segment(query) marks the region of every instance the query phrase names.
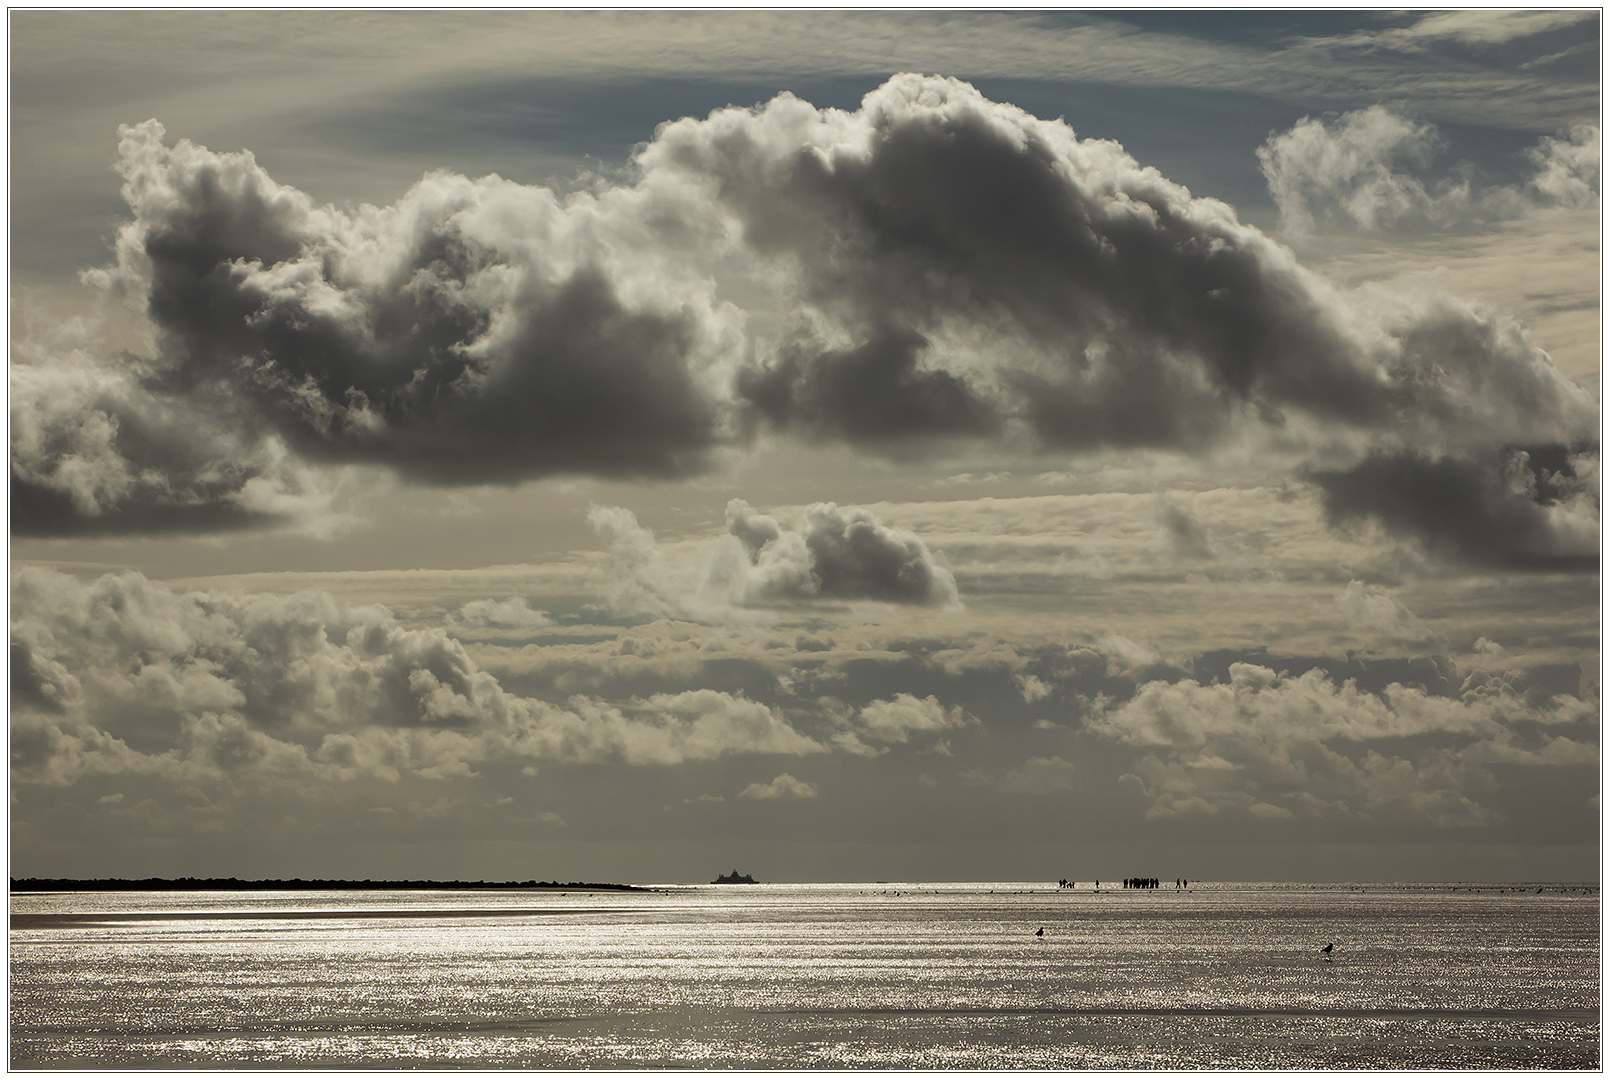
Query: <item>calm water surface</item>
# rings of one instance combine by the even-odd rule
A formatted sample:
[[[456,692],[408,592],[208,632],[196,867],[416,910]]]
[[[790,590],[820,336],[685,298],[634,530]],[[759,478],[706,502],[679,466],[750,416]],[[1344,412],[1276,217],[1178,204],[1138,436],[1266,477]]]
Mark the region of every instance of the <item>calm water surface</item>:
[[[641,893],[488,891],[15,894],[10,899],[10,1061],[12,1068],[350,1066],[388,1067],[1421,1068],[1600,1067],[1599,894],[1598,886],[1194,884],[1189,890],[1093,890],[1088,881],[1075,891],[1028,883],[665,887]],[[1317,951],[1335,941],[1333,961]]]

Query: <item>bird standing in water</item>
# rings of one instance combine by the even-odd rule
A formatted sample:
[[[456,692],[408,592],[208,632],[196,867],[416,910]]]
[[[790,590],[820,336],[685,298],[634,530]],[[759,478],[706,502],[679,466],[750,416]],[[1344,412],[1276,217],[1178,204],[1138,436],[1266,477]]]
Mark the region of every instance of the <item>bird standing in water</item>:
[[[1332,960],[1332,954],[1334,946],[1334,943],[1326,943],[1328,944],[1319,950],[1319,951],[1325,955],[1325,960],[1328,962]]]
[[[1035,936],[1039,937],[1043,937],[1045,932],[1043,926],[1036,931]]]

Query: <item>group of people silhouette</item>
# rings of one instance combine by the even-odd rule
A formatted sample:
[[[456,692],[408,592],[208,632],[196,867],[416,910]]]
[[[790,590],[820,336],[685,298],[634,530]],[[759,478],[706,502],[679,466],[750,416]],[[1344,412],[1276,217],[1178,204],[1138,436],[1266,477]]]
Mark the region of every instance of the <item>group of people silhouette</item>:
[[[1129,878],[1122,881],[1123,888],[1159,888],[1161,883],[1159,878]],[[1058,885],[1060,889],[1068,889],[1075,888],[1077,883],[1067,879],[1059,879]],[[1188,880],[1181,878],[1174,882],[1176,889],[1188,887]],[[1099,891],[1101,882],[1097,880],[1094,887]]]

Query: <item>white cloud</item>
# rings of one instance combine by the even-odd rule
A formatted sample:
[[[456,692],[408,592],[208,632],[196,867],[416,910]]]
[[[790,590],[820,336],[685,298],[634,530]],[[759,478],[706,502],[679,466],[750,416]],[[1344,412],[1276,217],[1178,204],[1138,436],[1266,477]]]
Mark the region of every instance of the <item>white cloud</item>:
[[[1133,641],[1121,634],[1109,633],[1101,639],[1100,644],[1110,655],[1109,663],[1116,660],[1132,668],[1144,667],[1155,663],[1162,659],[1161,654],[1151,646]]]
[[[1258,425],[1263,415],[1367,431],[1382,439],[1491,439],[1522,418],[1514,395],[1497,398],[1477,372],[1490,368],[1542,389],[1535,418],[1563,407],[1573,430],[1588,431],[1593,406],[1520,340],[1490,332],[1491,317],[1468,306],[1457,316],[1444,298],[1344,292],[1298,265],[1290,251],[1239,220],[1221,202],[1196,198],[1135,161],[1114,143],[1076,139],[1064,124],[1040,121],[956,81],[902,75],[868,96],[857,113],[819,110],[785,95],[756,110],[727,110],[665,126],[641,159],[646,167],[718,183],[722,209],[759,252],[799,266],[789,305],[811,313],[805,329],[740,379],[740,391],[771,424],[811,437],[882,446],[891,438],[978,438],[1021,420],[1044,446],[1084,451],[1107,445],[1200,449]],[[1011,200],[980,200],[980,186],[1019,193]],[[1560,438],[1559,426],[1531,430],[1544,441]],[[1473,424],[1477,414],[1494,416],[1497,427]]]
[[[960,707],[945,709],[933,694],[921,699],[907,693],[900,693],[889,699],[876,700],[861,708],[834,738],[835,745],[854,753],[870,756],[882,753],[888,745],[910,743],[914,735],[956,730],[976,725],[980,722]]]
[[[1564,138],[1545,137],[1527,153],[1538,169],[1526,185],[1547,205],[1595,208],[1599,206],[1602,156],[1600,128],[1596,125],[1585,123],[1573,126]]]
[[[833,503],[817,503],[804,511],[796,531],[783,528],[774,518],[757,513],[744,500],[733,499],[725,509],[729,533],[741,541],[751,567],[742,577],[739,594],[747,604],[809,599],[866,600],[954,607],[959,602],[955,580],[948,570],[939,565],[920,538],[908,530],[889,527],[863,508],[841,510]]]
[[[1537,171],[1524,184],[1473,188],[1469,176],[1456,172],[1439,180],[1423,179],[1443,142],[1434,125],[1416,121],[1384,106],[1376,105],[1328,120],[1305,117],[1286,132],[1271,136],[1256,152],[1286,232],[1298,239],[1317,230],[1356,229],[1369,232],[1395,228],[1443,228],[1509,219],[1551,208],[1596,207],[1599,196],[1600,131],[1593,123],[1576,124],[1564,138],[1545,137],[1527,153]]]
[[[593,506],[588,518],[608,549],[614,581],[612,601],[623,610],[718,617],[736,608],[767,609],[810,603],[870,602],[953,607],[959,603],[955,580],[914,533],[885,525],[869,512],[820,502],[804,510],[797,529],[781,527],[775,519],[755,512],[739,498],[727,505],[728,536],[699,541],[673,553],[657,542],[653,532],[639,524],[629,509]]]
[[[1367,38],[1373,43],[1410,50],[1423,47],[1423,43],[1446,40],[1468,45],[1495,45],[1583,23],[1594,17],[1589,10],[1531,10],[1477,9],[1473,10],[1435,12],[1424,16],[1409,26],[1370,33]]]
[[[826,752],[826,747],[794,730],[773,708],[734,694],[709,690],[697,690],[674,694],[659,694],[612,703],[576,696],[567,703],[580,722],[556,728],[545,740],[567,751],[573,740],[589,747],[594,756],[601,752],[632,764],[667,764],[715,758],[742,748],[744,752],[798,755]]]
[[[1018,687],[1024,701],[1028,703],[1034,703],[1045,699],[1053,693],[1054,688],[1033,674],[1023,674],[1013,676],[1014,682]]]
[[[754,799],[799,798],[803,799],[816,798],[819,790],[815,785],[798,780],[789,774],[785,773],[779,775],[769,782],[764,784],[758,782],[750,784],[740,793],[740,797]]]
[[[1595,713],[1591,706],[1573,697],[1558,696],[1545,705],[1533,705],[1502,682],[1471,689],[1461,698],[1440,697],[1395,682],[1377,695],[1360,690],[1352,679],[1338,685],[1317,668],[1294,678],[1254,664],[1235,663],[1228,684],[1202,685],[1190,679],[1143,684],[1129,701],[1107,707],[1090,722],[1090,730],[1147,751],[1135,771],[1153,817],[1244,810],[1264,816],[1303,815],[1378,818],[1405,815],[1445,827],[1489,824],[1499,816],[1477,800],[1496,785],[1480,765],[1501,760],[1542,765],[1596,760],[1597,747],[1566,736],[1543,736],[1541,727],[1582,723]],[[1401,741],[1416,736],[1436,736],[1426,747]]]
[[[545,612],[532,609],[525,597],[512,597],[502,601],[487,599],[472,601],[464,604],[452,618],[454,624],[467,627],[506,628],[534,628],[552,625],[552,621]]]
[[[699,203],[654,181],[561,199],[545,188],[433,172],[388,208],[318,206],[306,193],[276,183],[248,152],[217,153],[182,139],[170,147],[155,120],[119,129],[119,169],[133,219],[118,230],[116,266],[86,273],[85,280],[149,312],[156,324],[155,351],[122,374],[124,387],[80,401],[60,397],[49,455],[25,454],[28,482],[110,510],[124,510],[127,531],[143,527],[141,515],[192,506],[193,532],[208,524],[201,511],[241,501],[252,478],[285,484],[265,463],[294,445],[317,445],[325,460],[381,464],[415,480],[473,483],[575,471],[630,476],[681,474],[705,466],[704,454],[723,440],[718,389],[742,348],[741,314],[712,298],[709,283],[682,251],[690,244],[720,245],[699,220]],[[39,527],[71,525],[32,514]]]
[[[70,784],[89,773],[155,775],[178,781],[228,784],[245,775],[299,782],[468,776],[484,761],[617,761],[633,764],[667,764],[747,753],[799,755],[825,752],[827,747],[797,732],[773,709],[737,694],[702,690],[610,700],[575,694],[563,706],[510,693],[442,629],[405,629],[384,607],[344,608],[327,594],[176,593],[137,574],[107,575],[87,585],[53,572],[23,567],[13,577],[13,661],[20,684],[33,689],[13,700],[13,777],[20,782]]]
[[[1389,589],[1376,585],[1368,585],[1356,579],[1334,597],[1337,606],[1346,620],[1355,630],[1378,636],[1390,641],[1419,642],[1435,640],[1438,636],[1422,623]]]
[[[1313,231],[1318,221],[1343,220],[1365,229],[1388,225],[1413,214],[1435,218],[1438,202],[1418,180],[1393,170],[1394,161],[1404,159],[1425,167],[1438,147],[1434,126],[1415,122],[1379,105],[1347,114],[1330,123],[1305,117],[1287,132],[1272,137],[1258,149],[1259,162],[1287,230],[1299,234]]]

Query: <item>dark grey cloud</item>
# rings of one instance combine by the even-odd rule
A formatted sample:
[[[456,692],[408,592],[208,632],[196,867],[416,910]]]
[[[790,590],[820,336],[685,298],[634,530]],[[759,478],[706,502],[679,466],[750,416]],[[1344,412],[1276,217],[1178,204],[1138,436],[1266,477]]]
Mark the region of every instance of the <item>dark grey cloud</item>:
[[[1392,534],[1421,540],[1432,553],[1476,566],[1507,569],[1592,571],[1599,567],[1599,506],[1597,492],[1598,456],[1572,454],[1566,446],[1545,445],[1479,458],[1452,455],[1436,458],[1407,451],[1375,454],[1350,469],[1314,472],[1309,479],[1321,490],[1327,516],[1335,524],[1375,521]]]
[[[206,534],[275,526],[283,521],[278,515],[239,510],[229,499],[240,491],[238,486],[207,485],[201,490],[192,492],[195,502],[175,502],[159,497],[147,502],[131,501],[108,512],[84,514],[68,493],[12,477],[10,487],[11,534],[24,537],[119,535]]]
[[[276,184],[248,153],[214,153],[183,140],[169,148],[159,123],[121,129],[119,168],[133,218],[118,233],[117,264],[85,277],[147,312],[156,329],[155,355],[91,364],[81,356],[42,355],[13,379],[13,400],[25,413],[13,440],[13,524],[19,533],[215,531],[283,516],[304,463],[373,463],[433,484],[503,482],[562,472],[615,476],[672,476],[703,469],[706,452],[723,441],[717,403],[701,377],[737,340],[696,279],[655,262],[651,198],[623,191],[599,201],[580,194],[563,203],[546,189],[433,173],[386,209],[316,207],[304,193]],[[625,271],[601,253],[632,246]]]
[[[27,643],[13,638],[10,643],[9,665],[10,683],[10,704],[12,708],[31,709],[59,712],[67,692],[57,679],[52,678],[35,666],[33,651]]]
[[[255,404],[258,415],[309,456],[385,463],[406,474],[437,482],[498,481],[562,471],[664,476],[687,471],[714,441],[712,408],[695,387],[689,365],[699,346],[698,315],[677,303],[656,309],[629,304],[604,267],[588,257],[556,257],[554,249],[599,238],[570,235],[578,226],[549,192],[487,179],[478,183],[440,175],[425,178],[389,211],[316,209],[303,193],[276,185],[248,154],[214,154],[184,142],[166,148],[161,127],[152,122],[123,131],[121,167],[135,220],[119,237],[118,286],[141,293],[162,335],[166,381],[187,389],[221,384]]]
[[[1510,322],[1437,291],[1339,290],[1217,200],[1197,198],[1110,143],[990,100],[959,80],[900,75],[867,96],[857,111],[821,110],[792,96],[665,125],[632,161],[631,182],[572,193],[433,172],[388,207],[335,208],[274,181],[249,153],[215,153],[182,140],[170,147],[156,121],[122,129],[119,165],[133,218],[118,233],[116,265],[85,277],[146,311],[156,328],[154,355],[98,364],[79,357],[69,393],[46,357],[13,375],[14,400],[32,417],[13,431],[13,522],[20,533],[212,531],[328,509],[328,465],[379,465],[412,480],[441,484],[508,483],[555,473],[637,478],[688,475],[765,427],[904,454],[942,440],[1026,435],[1047,448],[1156,447],[1195,450],[1252,432],[1277,435],[1287,447],[1337,442],[1436,456],[1592,436],[1598,407]],[[751,273],[770,283],[767,320],[749,320],[716,285]],[[759,324],[793,327],[768,338]]]
[[[1175,557],[1189,559],[1212,559],[1214,554],[1206,529],[1198,518],[1188,510],[1165,499],[1159,503],[1159,517],[1163,536]]]
[[[758,110],[728,110],[667,126],[639,157],[645,168],[711,181],[752,249],[798,269],[798,303],[828,323],[785,345],[770,371],[741,385],[760,413],[779,425],[871,443],[890,430],[973,432],[983,410],[1023,418],[1042,440],[1058,446],[1197,446],[1249,420],[1280,426],[1288,412],[1373,432],[1396,430],[1408,420],[1427,421],[1435,438],[1469,437],[1472,414],[1536,436],[1551,422],[1586,431],[1593,424],[1593,401],[1500,320],[1440,296],[1408,298],[1340,292],[1218,201],[1195,198],[1107,141],[1079,140],[1064,123],[1040,121],[954,80],[901,75],[869,95],[855,114],[820,111],[785,94]],[[891,371],[922,373],[921,391],[874,405],[829,388],[876,384]],[[914,423],[912,397],[927,405]]]
[[[807,339],[790,340],[770,366],[740,373],[738,389],[762,417],[777,428],[797,430],[815,439],[838,439],[879,445],[885,449],[926,436],[981,436],[996,433],[1001,425],[995,406],[959,376],[943,370],[920,370],[917,361],[928,340],[910,329],[875,330],[865,343],[849,349],[820,351],[820,345]]]

